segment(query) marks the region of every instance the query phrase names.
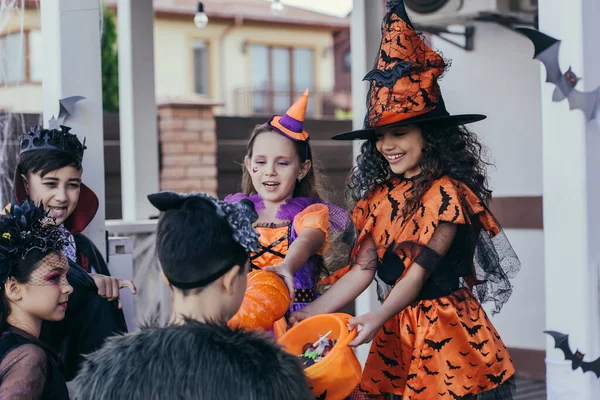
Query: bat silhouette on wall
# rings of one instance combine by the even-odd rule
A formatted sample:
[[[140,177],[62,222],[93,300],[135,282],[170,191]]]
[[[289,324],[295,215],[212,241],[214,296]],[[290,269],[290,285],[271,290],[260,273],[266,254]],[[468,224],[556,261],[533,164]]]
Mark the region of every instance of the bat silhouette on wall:
[[[588,121],[596,118],[600,99],[600,88],[587,92],[578,91],[575,87],[580,79],[570,68],[566,72],[562,72],[559,63],[559,50],[561,41],[551,37],[534,29],[528,28],[515,28],[516,31],[526,36],[533,42],[535,51],[534,58],[543,63],[547,71],[546,82],[553,83],[556,87],[554,91],[552,101],[557,102],[567,99],[569,104],[570,109],[579,109],[584,112]]]
[[[600,358],[598,358],[594,361],[590,362],[583,361],[584,354],[577,349],[575,353],[571,351],[568,340],[568,334],[563,334],[556,331],[543,331],[547,334],[554,338],[555,343],[554,347],[559,349],[564,352],[565,359],[572,362],[572,369],[575,370],[580,367],[584,373],[590,371],[594,372],[598,378],[600,376]]]

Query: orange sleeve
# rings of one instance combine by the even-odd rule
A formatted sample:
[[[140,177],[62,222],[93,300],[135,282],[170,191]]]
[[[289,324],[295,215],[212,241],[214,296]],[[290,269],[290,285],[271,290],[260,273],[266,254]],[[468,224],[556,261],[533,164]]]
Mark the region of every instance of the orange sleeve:
[[[302,230],[306,228],[311,228],[321,230],[325,235],[325,241],[317,254],[322,255],[328,251],[330,246],[329,239],[330,228],[329,213],[328,207],[324,204],[313,204],[296,215],[294,219],[294,228],[297,234],[300,235]]]

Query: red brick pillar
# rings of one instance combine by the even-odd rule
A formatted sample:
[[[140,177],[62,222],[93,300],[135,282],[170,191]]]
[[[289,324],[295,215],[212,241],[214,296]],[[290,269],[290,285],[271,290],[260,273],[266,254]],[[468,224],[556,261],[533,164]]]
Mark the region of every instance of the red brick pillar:
[[[217,191],[217,178],[216,155],[217,151],[216,132],[216,125],[213,112],[213,106],[219,105],[211,101],[200,99],[196,99],[189,101],[168,101],[158,105],[159,132],[161,163],[160,184],[161,190],[171,190],[179,192],[205,192],[215,196]]]

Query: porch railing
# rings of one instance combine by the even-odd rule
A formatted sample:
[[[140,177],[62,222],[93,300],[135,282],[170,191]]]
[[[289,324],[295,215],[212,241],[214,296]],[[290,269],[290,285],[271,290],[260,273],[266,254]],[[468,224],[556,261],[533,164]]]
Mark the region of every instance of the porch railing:
[[[106,220],[106,228],[109,238],[120,237],[128,237],[131,242],[133,269],[133,280],[138,290],[133,302],[134,304],[135,324],[139,325],[154,320],[161,322],[169,319],[171,307],[171,294],[161,277],[161,271],[156,251],[156,232],[157,220],[148,220],[132,222],[117,220]]]
[[[234,105],[233,114],[237,116],[268,115],[279,114],[284,113],[304,91],[261,89],[242,87],[234,90]],[[307,109],[307,117],[313,118],[324,117],[336,117],[340,111],[347,112],[351,109],[351,93],[346,91],[335,92],[331,91],[314,90],[310,92],[310,99]]]

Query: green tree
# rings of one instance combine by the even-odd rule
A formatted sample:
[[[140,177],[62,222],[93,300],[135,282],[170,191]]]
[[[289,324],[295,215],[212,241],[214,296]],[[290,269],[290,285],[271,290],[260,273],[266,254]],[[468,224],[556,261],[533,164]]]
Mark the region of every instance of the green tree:
[[[103,33],[101,43],[102,75],[103,103],[103,108],[105,112],[119,112],[119,96],[118,65],[117,34],[115,15],[112,10],[105,6],[103,14]]]

